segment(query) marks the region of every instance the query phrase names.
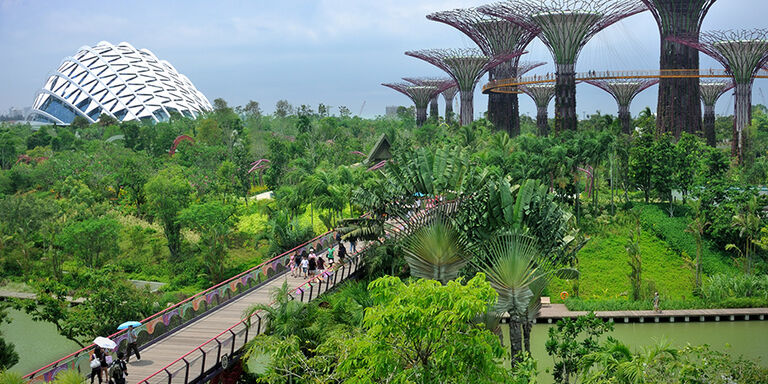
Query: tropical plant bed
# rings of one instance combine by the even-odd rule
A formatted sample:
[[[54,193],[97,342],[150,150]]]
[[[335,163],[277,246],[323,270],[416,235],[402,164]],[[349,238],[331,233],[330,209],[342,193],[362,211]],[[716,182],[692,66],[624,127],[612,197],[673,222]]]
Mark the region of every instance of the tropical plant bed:
[[[716,302],[709,302],[696,298],[691,298],[683,300],[677,300],[673,299],[660,301],[661,310],[701,309],[734,308],[759,308],[768,307],[768,299],[762,298],[732,298]],[[623,311],[646,310],[653,310],[652,300],[645,300],[635,301],[624,299],[585,300],[578,298],[568,298],[565,302],[566,307],[572,311]]]
[[[579,253],[578,269],[580,273],[579,286],[579,297],[588,300],[626,300],[631,295],[630,270],[626,248],[629,233],[633,226],[622,220],[617,220],[593,233],[588,233],[589,241]],[[657,290],[664,300],[682,300],[693,297],[694,279],[692,268],[685,260],[669,248],[667,244],[648,231],[641,231],[639,246],[642,261],[642,289],[644,297],[650,299]],[[554,279],[547,289],[554,302],[563,302],[560,298],[561,292],[567,292],[569,296],[574,296],[574,281]]]

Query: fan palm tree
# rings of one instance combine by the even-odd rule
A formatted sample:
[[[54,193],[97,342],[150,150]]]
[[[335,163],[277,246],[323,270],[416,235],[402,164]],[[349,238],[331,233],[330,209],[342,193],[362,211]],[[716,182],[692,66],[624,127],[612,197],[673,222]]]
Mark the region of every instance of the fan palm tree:
[[[431,220],[427,225],[418,229],[412,234],[404,239],[403,246],[406,261],[410,267],[411,275],[417,278],[437,280],[444,284],[457,278],[459,272],[467,263],[466,241],[450,220],[444,216],[438,215]]]
[[[560,269],[548,258],[542,257],[534,239],[527,235],[516,232],[497,235],[484,246],[480,248],[473,262],[478,269],[485,273],[490,283],[497,291],[499,295],[495,310],[498,314],[509,313],[510,319],[510,347],[513,358],[524,349],[528,351],[530,347],[529,337],[533,320],[540,309],[540,296],[550,280],[556,275],[566,278],[574,278],[579,273],[572,269]]]

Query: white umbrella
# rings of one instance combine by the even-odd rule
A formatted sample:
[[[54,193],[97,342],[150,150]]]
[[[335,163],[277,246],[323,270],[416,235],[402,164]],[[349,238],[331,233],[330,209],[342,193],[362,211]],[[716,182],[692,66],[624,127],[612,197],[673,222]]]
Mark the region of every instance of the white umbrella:
[[[113,349],[117,347],[117,344],[113,341],[107,338],[103,337],[98,337],[94,339],[93,343],[103,348],[108,349]]]

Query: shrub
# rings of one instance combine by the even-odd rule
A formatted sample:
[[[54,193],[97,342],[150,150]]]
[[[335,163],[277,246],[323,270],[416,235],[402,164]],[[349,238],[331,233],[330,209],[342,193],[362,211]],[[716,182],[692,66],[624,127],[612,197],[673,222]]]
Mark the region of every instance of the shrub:
[[[761,276],[744,274],[737,274],[731,275],[719,274],[707,278],[701,292],[702,298],[711,302],[715,302],[733,299],[752,298],[768,300],[768,275]]]
[[[685,231],[691,221],[689,217],[683,215],[687,211],[684,206],[676,213],[682,216],[670,217],[668,213],[658,206],[650,204],[639,204],[635,209],[639,214],[643,228],[665,241],[672,250],[680,255],[685,254],[694,259],[697,251],[694,236]],[[718,250],[716,244],[710,240],[703,240],[702,254],[701,257],[703,274],[710,275],[724,273],[731,273],[737,270],[732,264],[730,256],[723,251]]]

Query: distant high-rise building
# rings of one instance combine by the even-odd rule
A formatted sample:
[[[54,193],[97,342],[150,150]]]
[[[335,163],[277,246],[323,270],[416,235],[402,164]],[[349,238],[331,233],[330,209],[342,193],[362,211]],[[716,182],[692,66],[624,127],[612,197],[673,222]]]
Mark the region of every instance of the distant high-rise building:
[[[385,112],[385,116],[388,117],[393,118],[397,117],[397,112],[398,106],[386,106]]]

